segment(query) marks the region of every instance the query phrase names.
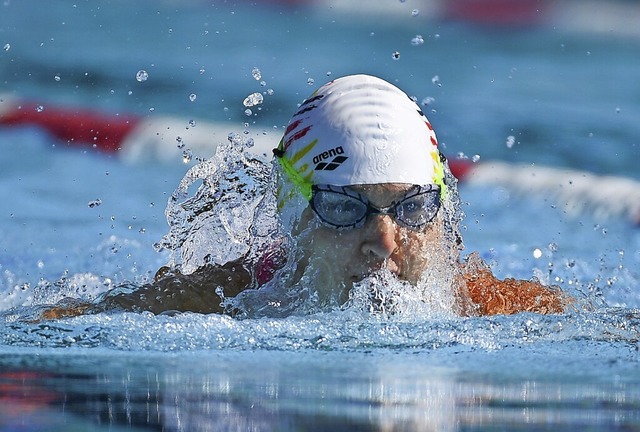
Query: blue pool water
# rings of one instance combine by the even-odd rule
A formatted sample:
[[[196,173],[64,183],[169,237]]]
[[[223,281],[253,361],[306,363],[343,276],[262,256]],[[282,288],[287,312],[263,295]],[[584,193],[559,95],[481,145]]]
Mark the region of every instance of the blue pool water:
[[[510,317],[460,318],[444,315],[386,317],[346,310],[299,317],[238,320],[223,316],[188,314],[167,317],[133,313],[101,314],[33,324],[21,318],[65,297],[92,298],[122,282],[144,283],[170,258],[152,247],[168,230],[164,212],[169,196],[194,163],[126,162],[90,147],[70,148],[34,127],[0,128],[0,412],[0,430],[298,430],[634,430],[640,428],[640,292],[640,230],[624,217],[601,218],[589,209],[573,215],[546,193],[524,197],[507,186],[461,185],[466,252],[479,251],[499,277],[539,278],[579,296],[587,307],[556,316],[522,314]],[[273,141],[301,99],[329,78],[356,72],[374,73],[396,83],[420,102],[430,100],[426,109],[448,156],[571,168],[638,179],[640,96],[640,39],[615,26],[606,32],[579,31],[575,23],[552,20],[537,26],[489,27],[439,19],[428,12],[429,2],[389,0],[383,14],[319,3],[314,6],[148,2],[5,1],[0,8],[0,93],[37,101],[42,107],[75,106],[123,115],[169,116],[198,121],[226,122],[231,133],[247,131]],[[264,104],[247,117],[242,99],[255,91],[266,92]],[[147,82],[136,81],[138,70],[148,71]],[[259,67],[264,85],[251,74]],[[411,44],[418,34],[425,43]]]

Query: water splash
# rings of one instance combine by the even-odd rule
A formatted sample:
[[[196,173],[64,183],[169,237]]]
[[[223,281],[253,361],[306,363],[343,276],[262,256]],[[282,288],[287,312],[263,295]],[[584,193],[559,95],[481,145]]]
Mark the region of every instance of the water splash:
[[[229,143],[220,145],[215,155],[210,159],[199,163],[189,170],[171,196],[165,213],[171,229],[155,247],[160,250],[165,249],[171,251],[170,265],[180,268],[182,272],[187,274],[206,264],[222,264],[247,254],[251,241],[250,230],[254,222],[251,216],[254,210],[264,197],[272,166],[262,157],[248,153],[243,135],[235,133],[229,135]],[[199,184],[195,193],[189,191]]]
[[[448,278],[442,277],[437,284],[428,283],[425,279],[416,285],[400,280],[388,270],[381,270],[368,276],[360,282],[355,283],[349,294],[349,300],[344,304],[344,309],[379,314],[384,317],[398,319],[433,319],[454,318],[453,309],[454,300]]]
[[[495,352],[506,355],[513,361],[524,362],[521,349],[526,349],[529,354],[558,354],[558,350],[567,345],[583,350],[589,362],[608,352],[618,361],[624,356],[637,363],[637,335],[640,331],[640,317],[637,312],[613,308],[600,311],[561,315],[520,314],[515,316],[503,316],[468,318],[433,316],[429,318],[378,314],[362,312],[352,308],[301,316],[240,320],[221,315],[204,315],[189,313],[156,316],[149,313],[102,314],[37,324],[16,321],[14,311],[0,315],[0,345],[16,347],[94,348],[99,347],[132,352],[167,352],[213,350],[247,350],[363,352],[397,350],[424,351],[454,363],[461,353]],[[579,357],[566,365],[568,371],[581,361]],[[531,364],[517,366],[517,371],[530,370]],[[572,358],[568,352],[563,358]]]

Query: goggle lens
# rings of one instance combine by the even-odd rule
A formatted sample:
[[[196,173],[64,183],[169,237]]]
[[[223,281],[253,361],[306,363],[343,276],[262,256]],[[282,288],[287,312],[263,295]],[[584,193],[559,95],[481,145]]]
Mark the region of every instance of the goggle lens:
[[[337,228],[350,228],[362,226],[369,215],[374,214],[387,214],[391,216],[401,225],[414,229],[419,229],[435,218],[440,206],[440,190],[438,185],[417,186],[409,191],[397,202],[386,208],[377,208],[373,206],[362,196],[346,187],[339,187],[327,185],[318,185],[313,187],[310,204],[315,213],[324,223]]]

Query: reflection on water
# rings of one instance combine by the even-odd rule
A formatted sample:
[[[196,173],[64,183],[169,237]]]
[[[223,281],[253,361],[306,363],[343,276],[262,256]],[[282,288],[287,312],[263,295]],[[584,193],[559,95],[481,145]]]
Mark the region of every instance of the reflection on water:
[[[241,430],[435,430],[542,430],[582,430],[586,427],[614,430],[628,430],[640,426],[640,391],[635,384],[621,380],[617,383],[586,379],[582,382],[557,380],[541,377],[492,377],[425,365],[418,360],[429,357],[428,351],[409,355],[370,353],[256,353],[253,358],[245,352],[203,352],[186,355],[120,356],[105,354],[90,357],[80,352],[75,355],[14,355],[1,357],[0,390],[0,430],[13,430],[22,425],[35,429],[41,426],[96,429],[99,425],[112,431],[122,427],[146,430],[197,431]]]

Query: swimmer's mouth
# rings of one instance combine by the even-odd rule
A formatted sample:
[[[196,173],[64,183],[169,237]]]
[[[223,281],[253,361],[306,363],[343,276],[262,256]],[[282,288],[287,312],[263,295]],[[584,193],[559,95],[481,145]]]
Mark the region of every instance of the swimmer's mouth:
[[[377,263],[373,263],[368,266],[368,269],[361,272],[352,276],[352,282],[357,282],[361,281],[367,277],[380,270],[385,269],[389,271],[393,274],[400,279],[402,279],[403,275],[399,268],[397,264],[391,260],[388,259]]]

